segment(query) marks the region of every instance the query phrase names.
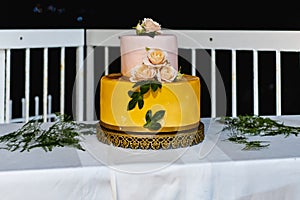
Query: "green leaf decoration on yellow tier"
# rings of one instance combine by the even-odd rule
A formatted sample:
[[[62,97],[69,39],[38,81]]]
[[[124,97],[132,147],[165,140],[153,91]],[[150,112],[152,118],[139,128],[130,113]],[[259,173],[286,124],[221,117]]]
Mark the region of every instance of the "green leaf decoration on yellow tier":
[[[165,110],[161,110],[157,111],[152,117],[152,111],[150,110],[148,110],[145,116],[146,122],[144,125],[144,128],[148,128],[150,130],[159,130],[161,128],[161,124],[158,121],[162,119],[163,118],[165,114]]]
[[[219,121],[225,125],[222,131],[229,130],[229,137],[226,139],[229,141],[245,145],[242,150],[256,150],[267,147],[270,145],[268,141],[256,140],[251,140],[250,137],[253,136],[262,136],[260,137],[269,136],[283,135],[287,137],[293,133],[296,137],[300,132],[300,127],[288,126],[281,122],[275,121],[268,117],[257,116],[247,115],[241,115],[236,117],[231,117],[227,116],[225,117],[221,117]]]
[[[133,109],[138,105],[138,108],[141,109],[143,108],[144,102],[144,94],[145,94],[150,91],[150,89],[154,92],[156,92],[160,87],[160,89],[162,88],[162,84],[159,81],[155,80],[145,80],[137,82],[131,87],[136,89],[133,92],[132,90],[128,91],[128,95],[131,99],[128,104],[127,106],[127,110],[129,111]]]

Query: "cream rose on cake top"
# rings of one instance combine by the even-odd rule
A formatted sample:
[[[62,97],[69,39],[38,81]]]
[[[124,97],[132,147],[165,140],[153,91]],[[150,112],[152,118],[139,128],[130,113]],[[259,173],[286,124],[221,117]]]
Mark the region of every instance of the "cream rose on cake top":
[[[138,35],[146,33],[160,34],[161,32],[161,25],[155,21],[150,18],[144,18],[142,22],[141,23],[139,22],[136,27],[134,27],[136,30],[136,34]]]

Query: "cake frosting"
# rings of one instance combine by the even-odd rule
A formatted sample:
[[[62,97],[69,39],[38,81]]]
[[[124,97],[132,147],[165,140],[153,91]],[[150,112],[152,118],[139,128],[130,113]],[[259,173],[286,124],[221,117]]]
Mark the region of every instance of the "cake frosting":
[[[143,21],[138,23],[136,27],[136,35],[126,35],[120,36],[121,72],[102,76],[100,82],[100,126],[97,136],[101,142],[127,148],[156,149],[167,149],[194,145],[200,143],[204,137],[204,130],[200,118],[200,78],[196,76],[182,74],[178,65],[178,48],[176,35],[170,34],[163,34],[159,23],[145,17]]]
[[[161,88],[154,92],[149,90],[143,97],[143,107],[139,108],[136,104],[131,110],[128,110],[128,106],[131,99],[127,92],[132,91],[133,83],[124,79],[120,79],[120,76],[116,75],[109,75],[102,78],[101,85],[101,100],[100,109],[101,120],[103,124],[110,125],[111,129],[127,131],[148,132],[152,131],[144,127],[146,121],[145,116],[148,110],[151,110],[153,114],[160,110],[164,110],[165,114],[161,124],[161,129],[158,131],[177,131],[190,126],[198,126],[200,115],[200,103],[199,78],[194,76],[186,75],[175,82],[167,83],[163,83]]]
[[[126,76],[130,76],[130,70],[136,66],[142,63],[147,53],[147,49],[160,49],[164,51],[167,55],[170,64],[174,69],[178,70],[178,49],[177,40],[176,35],[166,34],[164,35],[158,35],[154,37],[150,37],[146,35],[136,36],[138,35],[128,35],[120,36],[120,44],[121,60],[121,64],[122,74]]]

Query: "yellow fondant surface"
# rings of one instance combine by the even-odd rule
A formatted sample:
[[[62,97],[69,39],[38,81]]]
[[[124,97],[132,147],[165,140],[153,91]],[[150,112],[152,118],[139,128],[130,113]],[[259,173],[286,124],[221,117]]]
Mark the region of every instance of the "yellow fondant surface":
[[[169,130],[192,125],[198,124],[200,120],[200,80],[198,77],[189,75],[184,75],[182,80],[170,83],[162,83],[162,87],[155,92],[149,91],[144,96],[144,105],[142,109],[139,109],[138,106],[131,110],[127,110],[128,103],[131,99],[127,92],[135,90],[131,87],[135,84],[127,80],[125,80],[115,75],[106,75],[101,78],[100,87],[100,121],[110,126],[116,127],[120,130],[125,129],[140,131],[150,131],[142,126],[146,123],[145,116],[148,110],[151,110],[153,114],[160,110],[165,110],[165,115],[160,121],[163,130]]]

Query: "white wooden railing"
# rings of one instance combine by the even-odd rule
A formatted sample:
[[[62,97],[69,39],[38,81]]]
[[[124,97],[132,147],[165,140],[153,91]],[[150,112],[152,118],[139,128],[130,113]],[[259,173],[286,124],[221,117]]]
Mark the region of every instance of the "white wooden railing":
[[[47,110],[46,119],[44,115],[40,115],[40,111],[39,104],[40,99],[37,95],[34,99],[34,115],[31,115],[28,120],[35,120],[42,119],[45,121],[51,122],[51,121],[55,119],[56,115],[56,114],[52,112],[52,96],[50,95],[48,95],[47,100]],[[22,98],[21,101],[21,107],[22,113],[21,117],[18,117],[12,118],[12,110],[13,102],[14,101],[10,100],[9,111],[10,115],[6,121],[12,123],[26,122],[25,111],[26,113],[25,98]]]
[[[78,120],[96,120],[95,96],[101,75],[110,73],[113,69],[114,61],[120,57],[118,36],[125,34],[134,34],[134,30],[110,29],[74,29],[70,30],[56,29],[46,30],[0,30],[0,109],[0,123],[13,121],[11,117],[10,98],[10,67],[11,63],[10,54],[13,49],[24,49],[26,55],[25,64],[25,82],[20,84],[25,84],[25,121],[29,121],[29,106],[34,105],[29,101],[30,87],[30,51],[34,48],[43,48],[43,82],[38,84],[43,84],[43,111],[42,115],[46,121],[48,114],[48,87],[52,87],[48,84],[48,68],[54,66],[48,66],[48,48],[60,48],[60,86],[57,90],[60,94],[60,112],[64,113],[64,104],[74,104],[74,117]],[[242,70],[238,64],[238,52],[243,51],[251,52],[252,77],[251,82],[253,88],[251,101],[253,105],[252,114],[261,115],[260,110],[263,105],[259,103],[260,94],[259,73],[259,56],[261,52],[273,52],[275,59],[274,64],[275,78],[275,115],[282,115],[282,88],[285,87],[282,82],[282,53],[287,52],[299,53],[300,45],[300,31],[276,31],[202,30],[163,30],[164,33],[171,33],[177,35],[179,48],[179,56],[187,60],[191,67],[188,73],[195,75],[201,75],[202,81],[207,85],[210,101],[201,104],[210,106],[211,117],[221,116],[226,114],[236,116],[240,113],[239,109],[237,70]],[[76,64],[73,68],[76,70],[75,89],[74,93],[76,97],[73,102],[65,102],[65,50],[69,47],[76,47]],[[223,78],[217,66],[217,62],[220,50],[230,51],[230,67],[226,70],[230,71],[230,94],[226,90]],[[208,67],[204,67],[203,60],[207,61]],[[227,100],[230,102],[230,110],[228,110]]]
[[[77,71],[77,79],[78,84],[76,84],[76,101],[77,103],[74,114],[78,120],[83,120],[84,101],[82,100],[83,96],[83,71],[84,49],[84,30],[82,29],[75,30],[51,29],[21,29],[19,30],[1,30],[0,33],[0,108],[0,123],[6,122],[7,123],[11,121],[10,93],[11,87],[10,88],[11,78],[11,53],[13,50],[20,49],[25,51],[25,83],[19,83],[25,85],[24,97],[25,101],[25,111],[24,122],[28,121],[30,118],[29,107],[34,104],[30,100],[30,93],[32,85],[30,85],[30,71],[31,69],[30,64],[31,60],[30,55],[31,50],[39,48],[43,49],[43,79],[42,83],[34,83],[37,84],[43,84],[43,111],[42,116],[45,122],[52,113],[48,113],[48,88],[50,83],[48,83],[48,67],[56,67],[60,68],[60,88],[56,89],[60,92],[60,113],[64,115],[65,97],[65,48],[74,47],[77,49],[76,54],[76,65],[73,69]],[[60,48],[60,66],[48,66],[48,50],[51,48]]]

